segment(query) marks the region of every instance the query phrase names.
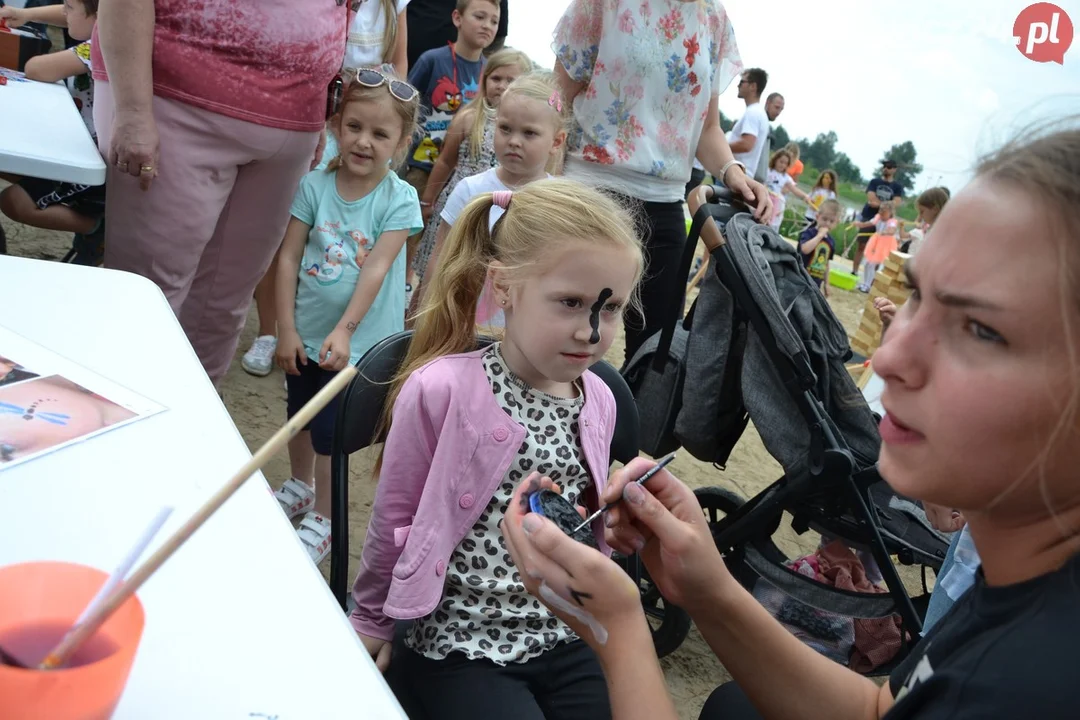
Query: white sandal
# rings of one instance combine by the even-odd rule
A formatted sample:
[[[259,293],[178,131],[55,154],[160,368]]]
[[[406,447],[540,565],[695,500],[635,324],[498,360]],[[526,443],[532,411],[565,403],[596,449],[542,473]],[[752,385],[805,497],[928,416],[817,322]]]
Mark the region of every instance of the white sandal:
[[[280,489],[274,492],[274,496],[278,500],[287,516],[290,520],[301,514],[310,511],[315,501],[315,492],[313,488],[294,478],[289,478]]]
[[[301,522],[297,530],[298,535],[313,562],[317,565],[328,556],[331,548],[331,524],[328,519],[315,512],[308,512]]]

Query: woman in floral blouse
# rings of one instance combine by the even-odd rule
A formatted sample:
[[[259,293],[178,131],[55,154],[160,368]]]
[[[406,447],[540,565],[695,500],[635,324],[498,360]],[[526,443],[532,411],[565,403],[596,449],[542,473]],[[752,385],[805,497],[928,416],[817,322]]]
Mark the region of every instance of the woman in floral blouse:
[[[557,57],[556,70],[566,103],[571,103],[573,115],[564,175],[624,195],[641,215],[650,264],[641,290],[644,319],[626,314],[626,359],[676,312],[683,298],[686,277],[680,277],[679,264],[686,237],[683,195],[695,155],[712,175],[754,206],[757,219],[770,217],[769,195],[761,184],[747,177],[734,158],[719,123],[718,96],[742,70],[734,33],[724,9],[718,0],[573,0],[555,30],[553,48]]]

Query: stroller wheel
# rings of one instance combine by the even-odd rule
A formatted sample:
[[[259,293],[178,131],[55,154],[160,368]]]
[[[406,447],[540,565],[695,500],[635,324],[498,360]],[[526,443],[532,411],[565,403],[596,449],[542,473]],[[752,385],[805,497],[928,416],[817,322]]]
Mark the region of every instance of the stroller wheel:
[[[726,516],[731,514],[740,507],[745,504],[746,500],[736,493],[716,486],[709,486],[695,489],[694,493],[704,513],[707,522],[714,532],[720,521]]]
[[[614,553],[613,558],[635,582],[638,586],[644,611],[649,624],[657,657],[662,658],[675,650],[682,644],[689,632],[691,620],[687,612],[667,601],[650,578],[644,565],[636,555],[627,557]]]

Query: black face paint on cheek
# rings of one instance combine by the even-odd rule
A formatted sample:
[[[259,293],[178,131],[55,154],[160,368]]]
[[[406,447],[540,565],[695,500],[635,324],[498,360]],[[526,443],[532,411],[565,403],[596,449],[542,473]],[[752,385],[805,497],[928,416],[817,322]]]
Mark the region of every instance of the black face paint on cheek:
[[[613,292],[610,288],[604,288],[600,293],[597,300],[590,308],[590,324],[592,329],[592,333],[589,340],[590,344],[599,344],[601,337],[599,330],[599,315],[608,299],[612,296]]]

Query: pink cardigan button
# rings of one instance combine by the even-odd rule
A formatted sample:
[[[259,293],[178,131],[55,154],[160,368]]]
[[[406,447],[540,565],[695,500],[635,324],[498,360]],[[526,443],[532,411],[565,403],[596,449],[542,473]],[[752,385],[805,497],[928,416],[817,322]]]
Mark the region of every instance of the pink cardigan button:
[[[446,565],[444,560],[439,560],[436,565],[435,571],[437,576],[443,576],[445,572]]]
[[[501,426],[494,429],[493,433],[493,437],[496,441],[501,442],[505,441],[509,437],[509,433],[506,428]]]
[[[474,499],[473,495],[469,493],[464,493],[459,499],[459,506],[463,509],[468,509],[473,505]]]

